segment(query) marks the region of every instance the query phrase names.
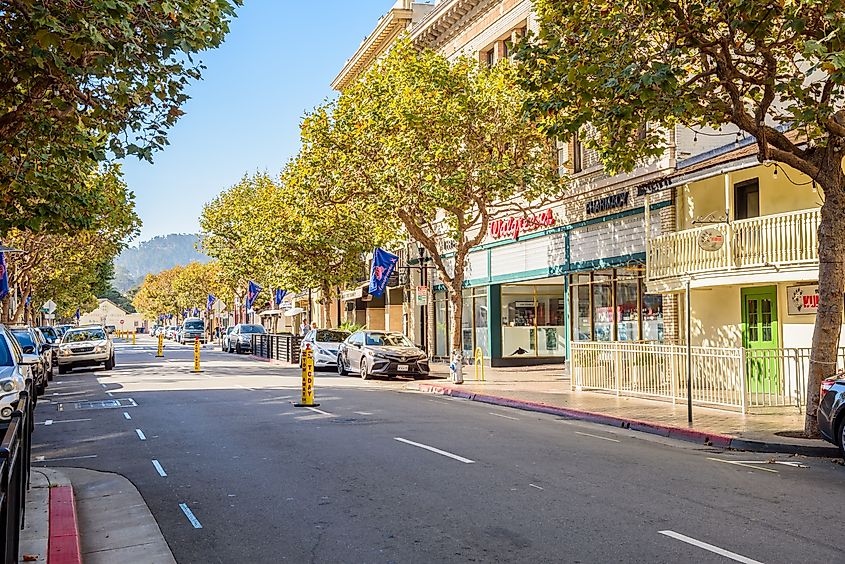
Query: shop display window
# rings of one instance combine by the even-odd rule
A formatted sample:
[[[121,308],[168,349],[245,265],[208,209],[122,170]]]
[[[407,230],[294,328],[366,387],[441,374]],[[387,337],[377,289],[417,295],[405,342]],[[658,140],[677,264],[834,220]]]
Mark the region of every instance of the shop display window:
[[[565,304],[562,285],[514,285],[502,287],[502,357],[543,356],[563,356],[565,352]]]

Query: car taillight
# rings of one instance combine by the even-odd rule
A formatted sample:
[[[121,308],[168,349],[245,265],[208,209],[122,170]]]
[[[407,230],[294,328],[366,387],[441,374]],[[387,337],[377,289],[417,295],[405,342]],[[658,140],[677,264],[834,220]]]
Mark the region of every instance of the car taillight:
[[[820,402],[824,398],[826,394],[835,384],[835,380],[822,380],[820,387]]]

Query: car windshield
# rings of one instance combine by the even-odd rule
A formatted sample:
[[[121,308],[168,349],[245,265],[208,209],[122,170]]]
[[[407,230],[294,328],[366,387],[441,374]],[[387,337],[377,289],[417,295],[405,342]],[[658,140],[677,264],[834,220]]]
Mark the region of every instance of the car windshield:
[[[63,338],[63,342],[68,343],[101,340],[105,340],[106,336],[103,329],[96,328],[92,329],[81,329],[68,331]]]
[[[260,325],[242,325],[240,331],[242,334],[247,333],[254,333],[261,334],[265,333],[264,327]]]
[[[200,330],[204,329],[204,322],[200,320],[197,320],[193,321],[186,321],[184,324],[184,328],[187,329],[200,329]]]
[[[31,335],[26,331],[13,331],[13,334],[18,342],[22,347],[28,347],[26,346],[34,347],[35,345]]]
[[[339,343],[344,341],[349,335],[349,333],[345,331],[317,330],[315,341],[325,343]]]
[[[51,342],[56,339],[57,335],[56,330],[52,327],[41,327],[39,328],[47,339]]]
[[[14,365],[11,353],[6,339],[0,336],[0,366],[12,366]]]
[[[413,345],[404,335],[398,334],[372,333],[368,333],[366,336],[366,345],[375,346],[395,346],[412,347]]]

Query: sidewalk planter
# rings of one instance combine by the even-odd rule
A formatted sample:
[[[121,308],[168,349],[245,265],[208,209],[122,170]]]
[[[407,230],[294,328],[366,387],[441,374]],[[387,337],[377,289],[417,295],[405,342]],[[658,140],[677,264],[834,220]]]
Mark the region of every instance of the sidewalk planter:
[[[766,351],[757,351],[738,348],[692,347],[692,396],[694,404],[739,410],[743,413],[762,408],[803,408],[806,404],[806,384],[809,371],[810,348],[788,348]],[[674,402],[687,401],[687,346],[643,343],[600,342],[574,342],[571,346],[572,390],[591,390],[611,392],[615,394],[668,400]],[[845,367],[845,347],[839,355],[839,368]],[[765,372],[765,378],[760,378],[761,372]]]

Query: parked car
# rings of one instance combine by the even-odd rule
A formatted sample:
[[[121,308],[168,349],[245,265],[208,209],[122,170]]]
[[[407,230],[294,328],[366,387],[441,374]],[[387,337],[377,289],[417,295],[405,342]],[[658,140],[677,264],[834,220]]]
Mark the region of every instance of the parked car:
[[[196,338],[199,338],[200,342],[205,344],[207,341],[205,326],[205,322],[200,318],[186,318],[183,322],[180,328],[179,341],[182,344],[193,344]]]
[[[55,327],[49,326],[41,326],[37,328],[45,338],[46,342],[50,345],[52,360],[52,367],[57,366],[58,358],[58,345],[61,339],[61,336],[59,332]],[[53,372],[51,369],[50,378],[52,381]]]
[[[47,387],[52,371],[52,352],[40,332],[30,326],[18,326],[11,329],[12,334],[20,346],[24,356],[22,363],[32,366],[32,374],[37,394],[42,395]]]
[[[32,377],[31,366],[24,364],[24,355],[22,349],[15,338],[5,326],[0,325],[0,433],[4,433],[9,424],[12,414],[17,407],[20,393],[26,389],[26,379]]]
[[[313,329],[306,334],[299,347],[304,348],[309,347],[313,352],[314,364],[315,368],[333,367],[337,366],[337,361],[340,344],[351,335],[348,331],[333,329]]]
[[[60,336],[63,336],[68,330],[76,327],[75,325],[69,324],[62,324],[60,325],[56,325],[55,327],[58,332],[59,332]]]
[[[820,392],[820,403],[817,415],[820,433],[828,441],[839,447],[841,455],[845,458],[845,372],[841,372],[836,375],[831,376],[822,381]]]
[[[111,370],[115,367],[114,348],[113,343],[103,327],[99,326],[90,326],[71,329],[65,334],[59,347],[59,373],[64,374],[76,367],[103,364],[105,370]]]
[[[430,373],[428,356],[401,333],[362,330],[352,334],[340,345],[337,360],[338,373],[342,375],[357,373],[365,380],[374,375],[383,375],[389,377],[401,375],[415,378],[427,377]]]
[[[166,339],[174,340],[176,337],[177,326],[173,325],[170,325],[165,328],[164,335]]]
[[[234,352],[238,354],[251,351],[252,347],[252,342],[251,335],[256,334],[262,334],[266,333],[265,329],[262,325],[254,324],[237,324],[227,336],[224,345],[224,350],[230,353]]]

